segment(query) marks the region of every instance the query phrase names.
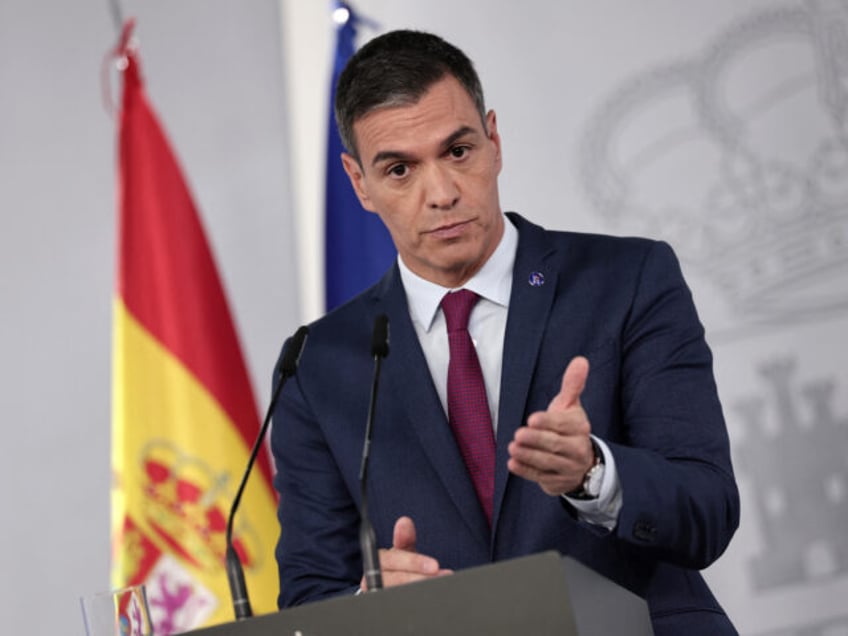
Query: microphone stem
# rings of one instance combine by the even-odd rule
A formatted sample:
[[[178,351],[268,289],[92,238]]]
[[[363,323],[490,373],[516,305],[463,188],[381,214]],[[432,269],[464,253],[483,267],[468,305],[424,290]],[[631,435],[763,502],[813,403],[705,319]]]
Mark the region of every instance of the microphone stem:
[[[236,620],[241,620],[253,616],[244,576],[243,566],[232,540],[234,518],[252,468],[263,444],[266,433],[271,421],[273,412],[282,390],[288,379],[295,374],[299,358],[308,334],[308,328],[301,326],[289,341],[279,366],[280,376],[275,387],[263,422],[254,444],[246,467],[232,503],[227,522],[225,539],[226,543],[225,566]]]
[[[237,510],[253,465],[263,444],[264,438],[271,419],[272,412],[270,408],[258,434],[250,455],[247,466],[235,495],[228,518],[226,532],[226,569],[236,620],[252,617],[252,608],[249,601],[242,563],[232,543],[232,536],[234,519]],[[287,378],[283,373],[273,393],[271,404],[275,404],[282,389],[286,382]]]
[[[367,592],[382,589],[383,585],[374,530],[368,515],[367,494],[367,478],[372,432],[382,359],[380,355],[374,355],[375,360],[371,392],[359,478],[360,483],[361,505],[360,544],[363,562],[363,571]]]
[[[359,477],[361,492],[364,497],[370,453],[370,449],[378,388],[382,358],[376,354],[374,357],[375,361],[372,379],[372,384],[366,426],[365,436],[361,462]]]

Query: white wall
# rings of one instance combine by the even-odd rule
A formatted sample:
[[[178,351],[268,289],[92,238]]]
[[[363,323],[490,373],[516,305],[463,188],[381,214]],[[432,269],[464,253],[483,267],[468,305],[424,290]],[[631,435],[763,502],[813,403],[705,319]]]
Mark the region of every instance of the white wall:
[[[0,310],[0,423],[0,485],[4,512],[0,521],[0,611],[3,634],[84,634],[78,597],[109,587],[109,453],[111,312],[114,250],[116,123],[102,107],[100,82],[102,57],[117,39],[106,0],[94,3],[4,1],[0,3]],[[279,8],[275,0],[234,3],[223,0],[144,1],[123,3],[139,17],[138,33],[150,97],[180,158],[209,232],[240,331],[260,406],[266,405],[271,369],[279,347],[299,323],[287,153],[287,118],[279,30]]]

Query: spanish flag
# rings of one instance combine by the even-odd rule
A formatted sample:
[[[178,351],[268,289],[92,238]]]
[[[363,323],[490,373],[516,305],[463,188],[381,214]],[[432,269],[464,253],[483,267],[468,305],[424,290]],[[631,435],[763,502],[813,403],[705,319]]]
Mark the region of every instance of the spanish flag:
[[[128,44],[132,26],[128,23],[118,49],[124,80],[120,117],[118,194],[119,230],[113,341],[112,486],[113,587],[145,583],[156,635],[161,636],[234,619],[224,563],[226,518],[260,425],[250,382],[223,290],[204,231],[179,166],[148,101],[140,74],[138,55]],[[263,453],[245,491],[233,533],[235,546],[242,560],[255,613],[275,611],[278,581],[273,551],[278,532],[269,458]]]

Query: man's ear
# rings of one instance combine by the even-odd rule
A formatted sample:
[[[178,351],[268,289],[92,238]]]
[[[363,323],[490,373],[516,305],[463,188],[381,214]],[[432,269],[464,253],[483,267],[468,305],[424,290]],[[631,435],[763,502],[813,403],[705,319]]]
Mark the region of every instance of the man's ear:
[[[487,133],[490,140],[494,145],[495,151],[495,156],[496,168],[499,173],[502,168],[501,143],[501,139],[497,129],[497,118],[494,110],[490,110],[487,114],[486,121]]]
[[[341,159],[344,169],[348,176],[352,186],[363,208],[372,212],[376,211],[372,207],[364,182],[365,176],[362,168],[358,160],[353,156],[345,152],[341,153]]]

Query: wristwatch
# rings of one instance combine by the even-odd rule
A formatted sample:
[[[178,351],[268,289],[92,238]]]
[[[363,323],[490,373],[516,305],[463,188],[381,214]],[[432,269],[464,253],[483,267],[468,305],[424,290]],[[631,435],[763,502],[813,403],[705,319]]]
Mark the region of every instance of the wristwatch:
[[[590,438],[594,453],[594,462],[584,476],[581,486],[577,489],[565,494],[566,497],[577,500],[590,500],[597,499],[600,494],[605,468],[605,459],[602,451],[594,438]]]

